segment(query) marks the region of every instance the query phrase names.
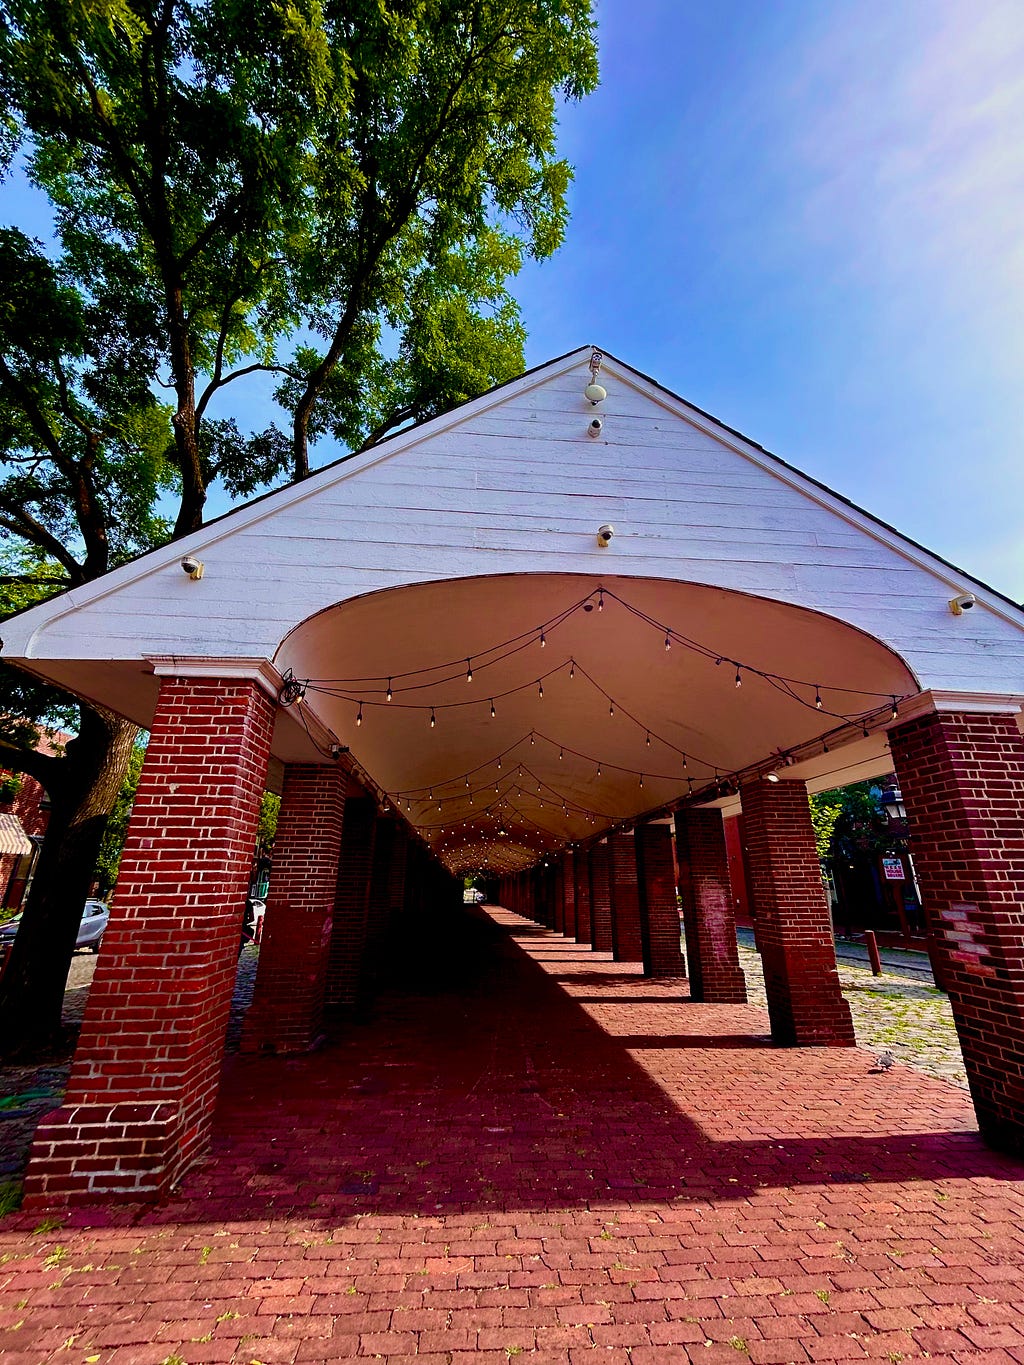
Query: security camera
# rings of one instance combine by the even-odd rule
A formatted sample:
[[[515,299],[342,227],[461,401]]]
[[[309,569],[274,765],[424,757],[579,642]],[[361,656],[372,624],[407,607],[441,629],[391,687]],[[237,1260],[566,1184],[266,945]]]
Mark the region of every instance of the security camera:
[[[602,548],[606,548],[610,542],[615,533],[614,527],[606,523],[600,527],[597,533],[597,543]]]
[[[181,561],[181,567],[184,572],[190,579],[197,580],[202,579],[204,572],[204,566],[203,562],[192,556],[184,556]]]
[[[974,594],[970,593],[963,593],[949,600],[949,609],[954,616],[958,616],[971,609],[976,605],[976,598]]]
[[[587,434],[592,438],[599,436],[603,428],[603,422],[601,418],[596,417],[591,420],[587,429]]]

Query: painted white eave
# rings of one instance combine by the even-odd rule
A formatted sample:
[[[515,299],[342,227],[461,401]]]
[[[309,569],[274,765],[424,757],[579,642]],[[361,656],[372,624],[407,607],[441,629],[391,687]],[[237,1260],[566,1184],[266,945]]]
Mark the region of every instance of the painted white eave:
[[[342,458],[297,484],[285,486],[228,513],[204,528],[112,571],[100,578],[9,619],[3,626],[3,654],[9,658],[31,660],[38,632],[81,606],[92,605],[134,583],[176,566],[186,553],[198,556],[223,540],[362,472],[549,382],[587,361],[596,347],[584,346],[519,378],[506,383],[457,408],[392,437],[370,450]],[[1024,611],[966,574],[960,572],[786,464],[603,351],[602,371],[752,463],[937,580],[951,597],[963,591],[966,580],[977,601],[1014,628],[1024,632]]]

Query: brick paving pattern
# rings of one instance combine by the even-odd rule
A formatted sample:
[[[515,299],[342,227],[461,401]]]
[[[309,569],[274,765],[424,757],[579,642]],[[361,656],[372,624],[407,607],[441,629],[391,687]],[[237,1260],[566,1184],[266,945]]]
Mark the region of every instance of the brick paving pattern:
[[[948,997],[926,980],[908,980],[906,976],[885,972],[875,978],[869,969],[839,964],[839,976],[845,998],[850,1006],[858,1044],[879,1054],[888,1052],[901,1063],[966,1089],[966,1073]],[[765,987],[757,952],[742,940],[738,949],[751,1003],[766,1007]]]
[[[163,1207],[79,1211],[63,1219],[16,1213],[0,1223],[0,1351],[5,1364],[163,1365],[376,1359],[432,1365],[513,1361],[705,1365],[846,1360],[1024,1362],[1024,1167],[982,1147],[966,1093],[903,1066],[875,1075],[870,1052],[769,1048],[760,1007],[691,1004],[679,986],[645,981],[639,971],[496,909],[433,951],[411,953],[423,976],[383,999],[372,1023],[349,1026],[323,1052],[290,1060],[230,1057],[215,1123],[213,1156]]]

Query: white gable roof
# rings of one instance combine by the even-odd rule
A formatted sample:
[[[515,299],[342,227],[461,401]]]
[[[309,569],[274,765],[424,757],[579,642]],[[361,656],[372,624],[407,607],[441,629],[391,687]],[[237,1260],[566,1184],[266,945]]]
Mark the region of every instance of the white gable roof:
[[[387,588],[450,578],[523,573],[613,574],[711,585],[815,609],[867,632],[899,653],[924,689],[1024,696],[1024,614],[1012,604],[607,354],[601,375],[608,392],[598,439],[586,435],[595,411],[583,396],[592,348],[585,347],[358,455],[233,512],[192,535],[4,623],[4,656],[102,700],[129,661],[138,673],[152,657],[272,660],[286,635],[306,618],[334,604]],[[947,600],[966,589],[976,592],[978,608],[960,617],[951,616]],[[182,573],[179,560],[186,551],[205,561],[205,576],[196,583]],[[609,549],[599,549],[594,532],[609,521],[617,532]]]

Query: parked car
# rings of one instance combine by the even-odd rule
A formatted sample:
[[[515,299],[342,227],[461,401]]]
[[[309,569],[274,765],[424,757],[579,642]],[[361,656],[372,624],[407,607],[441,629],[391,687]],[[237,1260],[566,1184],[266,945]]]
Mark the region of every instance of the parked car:
[[[85,903],[76,941],[76,949],[84,948],[95,953],[99,951],[100,944],[109,920],[109,910],[106,904],[96,899],[89,899]],[[0,950],[9,948],[12,944],[21,922],[21,914],[0,925]]]

